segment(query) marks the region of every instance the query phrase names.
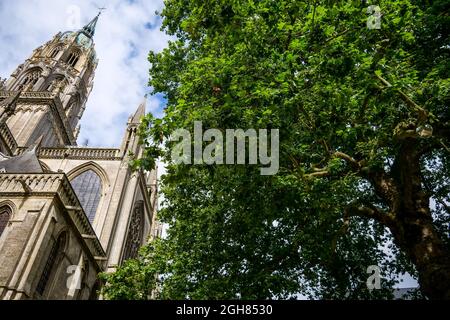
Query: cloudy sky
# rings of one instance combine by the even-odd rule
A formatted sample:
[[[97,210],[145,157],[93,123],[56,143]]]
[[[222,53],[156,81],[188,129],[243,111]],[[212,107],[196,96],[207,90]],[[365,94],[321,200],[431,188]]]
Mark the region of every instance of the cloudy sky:
[[[90,21],[98,12],[98,7],[106,7],[100,18],[94,39],[99,63],[96,73],[94,87],[88,101],[86,111],[81,122],[81,133],[78,141],[81,145],[89,138],[89,146],[117,147],[120,145],[128,117],[135,111],[146,93],[151,93],[151,88],[147,87],[149,65],[147,58],[149,50],[160,51],[167,45],[168,37],[160,30],[161,20],[154,12],[162,10],[164,0],[4,0],[0,0],[0,41],[1,45],[0,58],[0,77],[8,78],[15,68],[30,56],[33,50],[49,40],[60,31],[77,30]],[[164,102],[159,96],[149,96],[147,100],[147,111],[158,116],[162,115]]]

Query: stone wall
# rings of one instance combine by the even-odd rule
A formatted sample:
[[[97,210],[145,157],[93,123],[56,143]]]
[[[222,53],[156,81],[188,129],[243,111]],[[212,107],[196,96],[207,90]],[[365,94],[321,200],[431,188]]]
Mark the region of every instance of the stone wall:
[[[67,178],[62,174],[18,175],[0,174],[0,206],[9,206],[13,213],[7,226],[0,238],[0,299],[77,299],[91,296],[97,280],[97,274],[104,270],[106,256],[95,235],[71,190]],[[66,239],[65,243],[56,254],[55,261],[49,270],[49,276],[42,295],[37,290],[39,282],[48,263],[52,248],[59,237],[64,234]],[[79,286],[74,279],[74,273],[78,266],[82,280]]]

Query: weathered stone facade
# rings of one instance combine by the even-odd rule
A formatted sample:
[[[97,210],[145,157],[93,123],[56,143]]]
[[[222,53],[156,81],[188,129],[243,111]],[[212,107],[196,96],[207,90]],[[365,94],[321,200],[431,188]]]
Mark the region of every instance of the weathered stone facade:
[[[0,299],[83,299],[96,298],[99,285],[97,278],[99,272],[115,270],[123,261],[136,255],[139,246],[161,235],[161,225],[156,221],[157,203],[157,172],[132,171],[129,165],[131,155],[140,156],[143,150],[138,141],[137,130],[141,118],[145,113],[145,102],[141,104],[133,116],[129,119],[121,147],[117,149],[78,147],[76,141],[80,128],[78,123],[83,114],[88,97],[92,89],[97,60],[93,40],[98,16],[80,31],[57,34],[52,40],[34,51],[31,57],[18,67],[8,80],[0,86]]]

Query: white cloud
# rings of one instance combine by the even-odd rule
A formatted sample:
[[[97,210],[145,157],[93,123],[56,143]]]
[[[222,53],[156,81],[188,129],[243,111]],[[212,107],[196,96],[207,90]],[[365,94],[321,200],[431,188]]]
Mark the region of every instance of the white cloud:
[[[0,77],[7,78],[17,66],[30,56],[33,50],[49,40],[58,32],[73,29],[74,22],[81,27],[92,19],[98,12],[97,5],[103,5],[107,7],[100,18],[94,39],[99,63],[94,81],[94,88],[88,100],[86,111],[81,122],[80,144],[88,137],[90,146],[116,147],[120,145],[128,117],[136,110],[145,93],[149,93],[152,89],[147,87],[149,65],[147,58],[149,50],[160,51],[166,46],[169,37],[160,31],[161,20],[154,12],[162,10],[163,0],[110,0],[104,3],[100,1],[72,0],[0,0],[0,41],[1,45],[0,56]],[[157,97],[149,95],[147,111],[158,116],[162,115],[163,101]],[[81,20],[78,24],[74,18],[74,8],[79,8]]]

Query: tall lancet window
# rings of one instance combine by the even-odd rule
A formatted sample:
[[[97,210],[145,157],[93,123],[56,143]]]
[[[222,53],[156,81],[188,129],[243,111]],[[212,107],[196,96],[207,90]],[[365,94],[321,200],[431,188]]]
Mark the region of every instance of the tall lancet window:
[[[58,258],[63,252],[67,240],[67,236],[64,231],[53,244],[51,248],[45,265],[37,286],[36,291],[42,296],[44,293],[52,273],[54,273],[59,259]]]
[[[138,254],[139,249],[143,244],[144,222],[145,217],[144,216],[145,212],[144,207],[144,201],[138,201],[135,206],[132,213],[131,218],[130,225],[129,223],[128,233],[123,256],[123,261],[130,259],[136,258]]]
[[[58,46],[54,48],[53,49],[51,52],[50,57],[54,59],[54,57],[55,59],[62,50],[62,47],[60,46]]]
[[[67,63],[73,67],[75,67],[79,60],[81,53],[79,51],[75,51],[71,53],[70,54],[67,60]]]
[[[90,222],[93,223],[100,200],[101,199],[102,185],[100,177],[92,170],[88,170],[78,176],[71,181],[72,186]]]
[[[11,215],[11,210],[9,206],[2,206],[0,209],[0,236],[1,236],[5,229],[10,219]]]

